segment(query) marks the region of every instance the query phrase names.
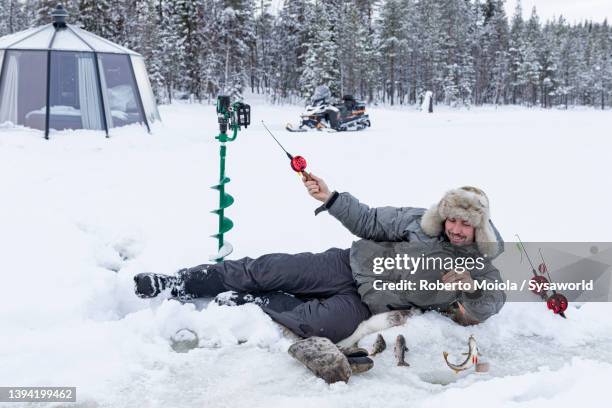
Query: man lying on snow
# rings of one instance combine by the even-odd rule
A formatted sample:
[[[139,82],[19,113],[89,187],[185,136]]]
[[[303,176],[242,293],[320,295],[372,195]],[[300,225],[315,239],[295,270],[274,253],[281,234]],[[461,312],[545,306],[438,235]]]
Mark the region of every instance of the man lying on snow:
[[[361,323],[372,315],[392,310],[413,308],[443,312],[461,324],[475,324],[483,321],[500,310],[505,301],[505,292],[479,289],[467,291],[377,290],[376,280],[390,278],[373,272],[372,261],[375,257],[393,257],[399,253],[416,257],[445,254],[452,250],[455,256],[467,256],[484,258],[483,268],[460,273],[455,270],[426,270],[415,273],[405,270],[390,271],[397,280],[427,280],[445,282],[501,281],[500,272],[489,262],[503,251],[503,241],[489,218],[489,201],[483,191],[473,187],[464,187],[449,191],[438,204],[427,210],[419,208],[368,207],[348,193],[331,192],[322,179],[310,174],[302,179],[311,196],[324,203],[319,209],[326,210],[361,240],[354,242],[350,249],[333,248],[321,253],[269,254],[253,259],[228,260],[215,264],[206,264],[181,270],[174,276],[144,273],[135,276],[135,292],[142,298],[156,297],[164,289],[180,300],[216,296],[223,292],[234,291],[217,297],[216,301],[223,304],[256,303],[276,321],[302,337],[326,337],[336,343],[350,336]]]

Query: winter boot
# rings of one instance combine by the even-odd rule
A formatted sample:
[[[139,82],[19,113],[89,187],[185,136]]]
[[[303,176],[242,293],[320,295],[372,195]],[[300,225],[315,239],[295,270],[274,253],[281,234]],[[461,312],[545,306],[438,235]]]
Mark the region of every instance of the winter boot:
[[[141,273],[135,276],[134,275],[135,289],[135,293],[138,297],[145,298],[152,298],[158,296],[163,291],[167,289],[173,290],[179,283],[180,278],[171,276],[152,273]]]
[[[142,298],[151,298],[156,296],[168,288],[171,296],[182,301],[187,301],[195,298],[206,297],[212,297],[227,290],[224,284],[222,275],[217,268],[213,268],[214,265],[208,264],[204,264],[195,267],[182,269],[177,272],[176,276],[172,276],[150,273],[143,273],[139,274],[134,277],[136,295]]]

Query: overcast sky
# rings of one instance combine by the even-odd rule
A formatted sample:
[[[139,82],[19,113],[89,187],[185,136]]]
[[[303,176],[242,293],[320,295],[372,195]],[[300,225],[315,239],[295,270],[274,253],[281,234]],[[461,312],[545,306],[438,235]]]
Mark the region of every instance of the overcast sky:
[[[606,17],[609,23],[612,22],[612,0],[522,0],[523,15],[526,19],[530,16],[532,8],[535,6],[542,22],[562,14],[571,23],[588,19],[597,22],[602,22]],[[517,0],[506,0],[506,10],[509,17],[513,16]]]

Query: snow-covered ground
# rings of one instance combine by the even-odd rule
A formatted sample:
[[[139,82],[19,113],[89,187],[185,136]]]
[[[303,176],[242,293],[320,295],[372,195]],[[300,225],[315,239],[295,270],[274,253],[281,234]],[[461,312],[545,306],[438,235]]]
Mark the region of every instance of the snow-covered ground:
[[[0,368],[0,386],[53,385],[77,386],[80,406],[141,407],[279,407],[532,406],[590,406],[604,400],[612,370],[612,308],[608,303],[569,307],[567,321],[550,314],[543,303],[509,304],[500,313],[477,327],[463,328],[432,312],[384,332],[390,349],[397,333],[407,338],[409,368],[395,366],[392,350],[375,357],[375,368],[344,383],[328,386],[285,353],[291,342],[257,306],[223,307],[205,302],[190,305],[162,299],[140,300],[133,295],[132,275],[144,271],[171,273],[179,268],[206,262],[215,249],[216,217],[208,212],[216,207],[217,193],[207,187],[217,182],[218,162],[217,124],[213,106],[176,104],[160,107],[163,120],[150,135],[137,126],[113,130],[111,139],[86,131],[53,133],[47,142],[37,130],[0,128]],[[368,205],[430,206],[447,190],[465,184],[483,187],[491,199],[493,220],[508,241],[518,232],[525,241],[612,241],[607,213],[612,204],[609,175],[611,113],[585,109],[564,111],[515,108],[438,109],[431,115],[404,108],[371,108],[372,128],[360,133],[289,133],[283,130],[285,122],[296,121],[301,108],[293,106],[270,106],[253,100],[253,124],[228,145],[228,191],[237,201],[227,212],[237,226],[226,236],[236,249],[231,258],[278,252],[321,251],[333,246],[348,247],[354,238],[327,214],[312,216],[317,203],[308,197],[298,177],[289,168],[287,158],[260,125],[262,118],[290,152],[307,157],[310,169],[339,191],[349,191]],[[443,364],[442,351],[449,351],[453,359],[460,359],[469,334],[474,334],[491,369],[489,374],[454,374]],[[185,326],[199,333],[201,347],[183,355],[171,351],[169,337]],[[373,343],[375,334],[360,342],[367,347]]]

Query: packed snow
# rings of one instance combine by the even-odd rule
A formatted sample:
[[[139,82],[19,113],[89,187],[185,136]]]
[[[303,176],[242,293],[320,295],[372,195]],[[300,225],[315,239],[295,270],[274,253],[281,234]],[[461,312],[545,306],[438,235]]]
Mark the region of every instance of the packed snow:
[[[152,134],[135,125],[112,130],[110,140],[91,130],[52,132],[48,142],[39,131],[5,126],[0,127],[0,226],[2,281],[0,288],[0,385],[77,387],[78,406],[123,407],[348,407],[543,406],[593,405],[604,400],[612,370],[612,307],[608,304],[570,305],[567,321],[551,314],[543,303],[507,304],[500,314],[475,327],[462,327],[433,312],[409,319],[405,325],[383,331],[389,349],[374,358],[375,368],[344,383],[327,385],[286,353],[292,340],[256,305],[220,306],[206,300],[183,304],[164,298],[145,300],[134,297],[132,276],[140,272],[174,273],[178,268],[204,263],[215,252],[217,220],[210,211],[217,207],[217,191],[209,189],[218,178],[218,128],[213,105],[177,104],[159,107],[163,122],[154,126]],[[322,251],[330,247],[348,247],[355,238],[328,214],[312,215],[318,203],[309,197],[284,154],[261,126],[262,119],[291,153],[305,156],[310,170],[325,179],[333,190],[348,191],[369,205],[430,206],[447,190],[464,184],[482,187],[491,198],[492,218],[507,241],[517,232],[526,241],[612,241],[605,217],[612,201],[607,177],[612,140],[609,136],[610,113],[586,109],[554,110],[488,107],[458,110],[437,108],[432,115],[410,108],[369,107],[373,128],[351,133],[287,133],[285,122],[297,122],[300,106],[272,106],[252,96],[252,125],[228,145],[227,173],[231,180],[226,189],[237,201],[226,212],[236,225],[226,236],[235,248],[232,259],[274,252]],[[471,333],[492,370],[484,375],[469,371],[456,375],[445,366],[441,352],[448,351],[453,362],[461,360]],[[172,351],[170,339],[183,327],[198,334],[199,347],[185,354]],[[397,334],[407,337],[409,367],[397,367],[391,348]],[[375,333],[359,343],[369,349],[375,340]]]

